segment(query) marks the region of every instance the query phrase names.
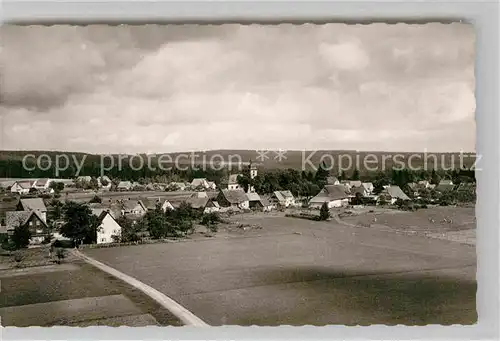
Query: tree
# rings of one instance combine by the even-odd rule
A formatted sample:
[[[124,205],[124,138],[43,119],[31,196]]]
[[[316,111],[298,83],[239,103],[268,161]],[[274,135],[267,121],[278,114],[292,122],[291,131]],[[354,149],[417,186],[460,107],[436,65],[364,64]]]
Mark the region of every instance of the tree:
[[[328,177],[330,173],[324,161],[319,165],[317,172],[316,170],[315,179],[316,183],[326,183],[327,177]]]
[[[201,223],[203,225],[211,232],[217,232],[218,229],[217,224],[221,222],[222,220],[217,212],[210,212],[212,213],[205,214],[202,216]]]
[[[86,187],[89,187],[87,188],[95,190],[99,188],[99,184],[97,179],[93,177],[92,177],[90,181]]]
[[[52,182],[49,184],[49,188],[54,190],[55,193],[57,193],[61,192],[64,188],[65,187],[64,183],[60,182]]]
[[[61,234],[66,237],[72,239],[75,244],[77,245],[81,243],[92,243],[96,242],[97,236],[96,226],[97,218],[92,212],[90,208],[85,204],[68,201],[63,205],[63,217],[65,222],[61,228]]]
[[[88,202],[91,203],[102,203],[102,199],[98,196],[96,195]]]
[[[328,205],[326,202],[321,206],[319,219],[323,221],[328,219],[329,217],[330,219],[330,214],[328,206]]]
[[[49,203],[50,210],[49,208],[48,213],[48,217],[51,222],[58,220],[61,218],[63,205],[60,201],[56,199],[52,199]]]
[[[21,263],[24,259],[25,258],[23,253],[21,251],[17,251],[13,254],[13,258],[16,263],[16,267],[21,267]]]
[[[16,249],[25,248],[29,245],[29,242],[31,237],[31,233],[27,224],[23,224],[19,223],[19,225],[15,227],[11,238],[14,245]]]
[[[358,180],[360,179],[360,175],[358,169],[355,168],[353,172],[352,179],[353,180]]]
[[[441,178],[437,173],[435,169],[433,169],[431,175],[431,184],[435,184],[435,185],[439,184],[439,183],[441,179]]]
[[[137,223],[134,224],[132,221],[124,216],[120,216],[116,221],[121,227],[121,241],[124,242],[135,242],[140,240],[139,233],[142,232],[142,225]]]

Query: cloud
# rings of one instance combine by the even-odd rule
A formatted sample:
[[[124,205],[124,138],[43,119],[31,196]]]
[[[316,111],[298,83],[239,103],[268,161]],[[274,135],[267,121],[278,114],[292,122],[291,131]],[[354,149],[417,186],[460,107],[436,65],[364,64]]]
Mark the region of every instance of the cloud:
[[[60,149],[95,152],[163,152],[202,149],[304,148],[386,150],[470,150],[474,149],[474,37],[472,27],[464,24],[394,25],[330,25],[311,25],[245,26],[241,25],[203,26],[72,26],[28,27],[4,26],[0,29],[4,46],[0,59],[2,86],[0,91],[4,149]]]

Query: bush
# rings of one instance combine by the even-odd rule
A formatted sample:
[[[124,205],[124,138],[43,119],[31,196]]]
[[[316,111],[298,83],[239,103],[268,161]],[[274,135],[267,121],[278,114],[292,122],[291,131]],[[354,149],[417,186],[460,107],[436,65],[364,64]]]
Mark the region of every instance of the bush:
[[[21,251],[17,251],[13,254],[13,258],[16,263],[16,267],[21,267],[21,263],[24,259],[24,255]]]
[[[330,214],[328,206],[326,202],[321,206],[319,219],[323,221],[328,219],[329,217],[330,219]]]
[[[62,248],[57,248],[56,252],[57,262],[59,265],[66,256],[65,251],[63,248]]]

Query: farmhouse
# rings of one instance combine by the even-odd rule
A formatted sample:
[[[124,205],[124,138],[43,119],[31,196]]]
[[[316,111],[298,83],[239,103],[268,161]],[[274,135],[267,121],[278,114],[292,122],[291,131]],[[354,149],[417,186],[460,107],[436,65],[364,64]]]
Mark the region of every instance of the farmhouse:
[[[144,204],[141,200],[124,200],[122,203],[122,214],[127,215],[142,216],[147,213],[147,209]]]
[[[288,190],[284,191],[274,191],[271,197],[271,200],[278,204],[279,206],[284,207],[295,206],[296,204],[295,199],[291,191]]]
[[[144,198],[142,197],[138,199],[143,204],[147,211],[152,211],[156,209],[156,207],[160,205],[160,198]]]
[[[326,185],[318,194],[309,201],[309,206],[312,208],[320,208],[326,202],[329,208],[347,206],[350,194],[344,185]]]
[[[104,211],[98,216],[97,229],[97,244],[110,243],[115,242],[115,238],[119,238],[121,235],[121,227],[110,212]]]
[[[196,178],[192,180],[191,185],[190,185],[192,189],[202,188],[205,189],[215,189],[216,187],[214,182],[210,182],[205,178]]]
[[[30,244],[38,244],[42,243],[45,238],[49,236],[48,229],[47,225],[45,221],[41,216],[38,211],[35,210],[31,211],[14,211],[6,212],[6,224],[7,232],[10,236],[16,227],[23,226],[28,226],[31,234]]]
[[[43,221],[46,222],[47,210],[46,206],[41,198],[27,198],[25,199],[20,199],[20,200],[17,206],[17,211],[37,211]]]
[[[231,174],[229,177],[228,186],[227,190],[235,190],[242,189],[242,188],[238,183],[238,176],[242,175],[240,174]]]
[[[27,180],[23,181],[16,181],[11,187],[11,193],[26,194],[28,194],[34,183],[34,181],[29,181],[31,180],[25,181]]]
[[[35,181],[32,187],[40,191],[48,191],[50,186],[51,180],[47,178],[42,178],[44,179],[39,179]]]
[[[233,190],[226,189],[222,189],[219,193],[217,197],[217,201],[221,207],[226,207],[244,209],[249,209],[249,203],[248,198],[243,190],[239,189]]]
[[[132,183],[129,181],[120,181],[118,185],[117,186],[117,191],[128,191],[132,189]]]
[[[393,205],[398,199],[405,200],[410,200],[410,198],[403,192],[399,186],[391,186],[393,185],[389,186],[385,189],[379,194],[378,202],[380,203],[381,200],[384,200],[385,202],[389,202]]]
[[[261,210],[265,212],[270,211],[272,210],[272,206],[268,200],[266,198],[262,198],[260,195],[255,192],[251,192],[246,194],[248,198],[249,202],[249,207],[252,209],[256,209]]]

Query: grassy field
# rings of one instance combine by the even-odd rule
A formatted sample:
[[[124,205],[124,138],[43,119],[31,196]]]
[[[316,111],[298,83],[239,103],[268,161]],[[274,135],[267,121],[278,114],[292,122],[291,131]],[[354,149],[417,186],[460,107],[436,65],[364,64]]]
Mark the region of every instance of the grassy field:
[[[363,211],[359,213],[353,210],[351,215],[345,215],[341,218],[344,222],[362,227],[369,226],[373,228],[383,229],[400,233],[406,233],[445,239],[471,244],[475,244],[475,232],[476,228],[475,213],[475,207],[435,207],[427,209],[423,209],[412,212],[389,210],[370,212]]]
[[[180,321],[156,303],[140,292],[120,281],[100,271],[85,263],[69,258],[59,265],[48,265],[5,270],[0,270],[0,315],[3,326],[53,326],[57,325],[74,326],[88,326],[95,325],[116,326],[181,325]],[[30,249],[31,259],[35,259],[34,252]],[[44,254],[37,257],[43,260]]]
[[[375,229],[361,229],[344,226],[335,222],[317,222],[274,215],[251,214],[231,216],[232,225],[221,226],[221,231],[213,238],[195,238],[186,242],[117,248],[85,250],[89,255],[148,284],[176,300],[208,323],[214,325],[230,324],[243,325],[306,325],[344,324],[353,325],[384,324],[474,324],[477,320],[475,305],[476,283],[475,279],[476,261],[475,249],[467,245],[417,236],[407,236]]]

